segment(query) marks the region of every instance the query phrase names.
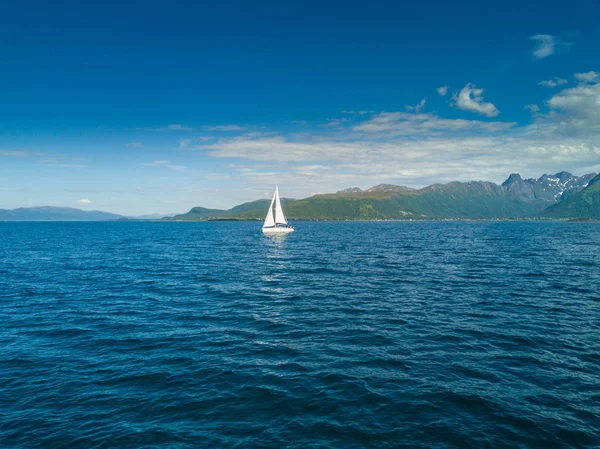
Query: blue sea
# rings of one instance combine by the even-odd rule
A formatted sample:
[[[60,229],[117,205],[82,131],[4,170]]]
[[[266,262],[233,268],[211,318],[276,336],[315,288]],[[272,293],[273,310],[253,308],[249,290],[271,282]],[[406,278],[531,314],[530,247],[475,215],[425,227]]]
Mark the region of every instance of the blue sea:
[[[0,223],[0,448],[600,448],[600,223],[532,222],[297,222],[294,234],[276,237],[262,236],[259,222],[117,223]]]

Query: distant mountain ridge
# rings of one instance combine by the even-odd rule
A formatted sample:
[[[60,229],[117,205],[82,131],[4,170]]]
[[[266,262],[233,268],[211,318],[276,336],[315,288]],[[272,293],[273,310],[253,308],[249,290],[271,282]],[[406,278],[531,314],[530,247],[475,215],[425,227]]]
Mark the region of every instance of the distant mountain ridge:
[[[338,191],[334,194],[322,194],[298,200],[284,200],[286,214],[289,219],[342,220],[443,219],[504,219],[534,217],[552,206],[585,190],[595,177],[595,172],[578,177],[564,171],[551,175],[545,174],[538,178],[523,179],[519,174],[513,173],[500,185],[486,181],[452,182],[445,184],[435,184],[419,189],[389,184],[380,184],[365,190],[353,187]],[[269,200],[259,200],[238,206],[229,210],[212,210],[202,214],[202,219],[263,219]],[[193,212],[195,208],[186,214],[175,216],[173,220],[192,220],[200,218],[199,214]],[[569,216],[559,216],[557,211],[555,218],[572,218]]]
[[[500,185],[488,181],[451,182],[444,184],[435,184],[418,189],[390,184],[380,184],[364,190],[354,187],[338,191],[334,194],[321,194],[302,199],[282,199],[287,217],[292,220],[343,220],[452,219],[508,219],[531,218],[568,219],[600,219],[600,175],[592,173],[577,177],[565,171],[551,175],[545,174],[538,178],[523,179],[519,174],[513,173]],[[100,221],[141,219],[145,217],[130,217],[99,211],[88,211],[72,208],[45,206],[7,210],[0,208],[0,221]],[[150,220],[173,221],[239,220],[259,220],[264,218],[270,199],[262,199],[244,203],[227,210],[194,207],[189,212],[171,217],[147,216]]]
[[[563,171],[553,175],[544,174],[540,178],[523,180],[519,174],[511,174],[507,180],[502,185],[513,198],[519,198],[528,201],[540,200],[549,202],[562,200],[586,187],[596,174],[592,173],[577,177],[567,172]]]
[[[590,181],[586,188],[567,197],[561,201],[551,206],[538,215],[543,218],[579,218],[600,220],[600,174]]]
[[[363,191],[363,190],[357,187],[353,187],[342,190],[336,192],[336,194],[358,193],[369,192],[399,192],[414,191],[415,189],[413,188],[391,184],[381,184],[374,186]]]
[[[86,211],[74,208],[46,206],[40,207],[18,208],[10,210],[6,209],[0,209],[0,221],[103,221],[116,220],[125,218],[121,215],[100,211]]]

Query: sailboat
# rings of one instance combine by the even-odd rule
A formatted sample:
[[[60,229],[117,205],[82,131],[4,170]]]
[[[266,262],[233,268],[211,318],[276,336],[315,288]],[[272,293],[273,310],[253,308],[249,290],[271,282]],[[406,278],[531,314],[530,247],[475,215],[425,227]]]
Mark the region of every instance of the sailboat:
[[[294,228],[288,224],[287,219],[285,218],[281,204],[278,188],[277,185],[271,202],[261,231],[266,234],[285,234],[293,232]]]

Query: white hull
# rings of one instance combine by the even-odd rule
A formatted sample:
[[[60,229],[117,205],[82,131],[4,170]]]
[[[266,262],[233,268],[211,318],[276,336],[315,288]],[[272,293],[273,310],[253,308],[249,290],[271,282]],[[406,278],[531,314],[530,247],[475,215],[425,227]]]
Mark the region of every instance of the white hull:
[[[294,228],[290,227],[263,227],[261,231],[265,234],[285,234],[290,233],[294,231]]]
[[[283,212],[279,195],[278,187],[276,185],[275,191],[268,210],[262,229],[263,234],[281,235],[290,233],[294,231],[293,227],[287,225],[287,221]]]

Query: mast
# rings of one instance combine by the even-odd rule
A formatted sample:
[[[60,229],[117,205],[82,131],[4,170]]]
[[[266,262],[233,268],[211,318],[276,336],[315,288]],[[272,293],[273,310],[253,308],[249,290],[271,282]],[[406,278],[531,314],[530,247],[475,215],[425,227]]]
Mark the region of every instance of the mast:
[[[278,188],[278,186],[276,186],[274,199],[275,197],[275,223],[278,224],[283,224],[287,225],[288,223],[284,215],[283,210],[281,204]]]

